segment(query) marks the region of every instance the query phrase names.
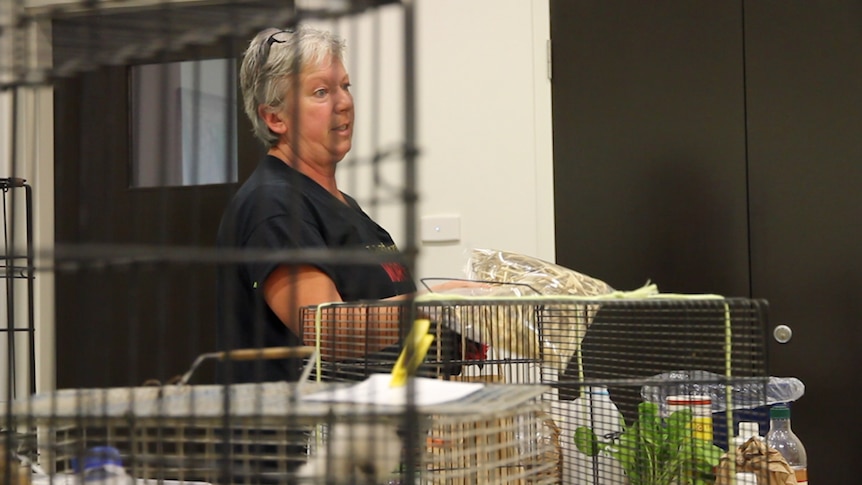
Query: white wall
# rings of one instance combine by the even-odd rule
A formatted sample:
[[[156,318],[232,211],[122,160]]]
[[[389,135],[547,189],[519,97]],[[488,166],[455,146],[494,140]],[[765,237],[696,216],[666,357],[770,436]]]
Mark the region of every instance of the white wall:
[[[462,277],[468,249],[479,247],[506,249],[554,261],[551,101],[547,46],[550,36],[548,0],[419,0],[416,4],[417,49],[415,60],[418,101],[417,113],[419,156],[418,190],[420,199],[418,216],[460,215],[460,241],[421,243],[417,277]],[[348,62],[356,103],[357,117],[352,158],[368,158],[377,149],[396,146],[403,138],[403,40],[400,9],[392,6],[356,21],[338,23],[334,28],[348,40]],[[339,170],[341,189],[357,197],[368,213],[390,231],[398,244],[405,242],[403,203],[398,192],[404,177],[396,157],[379,168],[385,184],[373,183],[368,167],[357,167],[347,160]],[[375,33],[382,48],[382,56],[375,61]],[[373,205],[372,195],[392,201]]]
[[[12,125],[11,121],[13,102],[13,93],[9,91],[0,91],[0,177],[9,177],[12,161]],[[0,331],[0,356],[4,356],[0,361],[0,403],[7,401],[9,397],[7,392],[10,376],[8,372],[6,356],[10,354],[6,333]],[[3,68],[11,61],[11,37],[3,34],[0,38],[0,82],[8,82],[11,78]],[[7,280],[0,280],[0,293],[5,296],[0,302],[0,314],[7,315],[7,309],[6,302]],[[11,19],[11,13],[7,7],[0,6],[0,25],[8,25]],[[26,319],[14,319],[12,324],[16,327],[26,324]],[[8,318],[3,318],[0,322],[0,328],[6,329],[8,324]],[[17,395],[21,390],[20,384],[13,389],[13,395]],[[16,339],[15,345],[16,349],[22,343],[20,339]],[[2,246],[5,254],[5,238]],[[16,365],[21,365],[20,359],[17,359]],[[15,285],[16,289],[21,285]],[[26,360],[24,364],[26,369]]]
[[[461,214],[461,242],[423,244],[418,272],[424,276],[454,276],[462,271],[466,250],[477,247],[506,249],[554,261],[552,136],[551,127],[551,88],[547,73],[547,45],[550,35],[548,0],[425,0],[418,3],[418,21],[419,143],[422,150],[420,177],[421,215]]]

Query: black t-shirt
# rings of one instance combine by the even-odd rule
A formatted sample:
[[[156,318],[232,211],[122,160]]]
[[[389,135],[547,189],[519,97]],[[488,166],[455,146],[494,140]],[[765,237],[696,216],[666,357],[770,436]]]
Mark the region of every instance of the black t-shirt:
[[[307,249],[386,251],[390,253],[384,262],[360,262],[348,257],[343,261],[308,262],[330,276],[343,301],[375,300],[415,291],[415,285],[389,234],[362,211],[356,201],[345,194],[348,203],[344,204],[318,184],[275,157],[266,156],[231,200],[222,218],[216,243],[221,247],[282,250]],[[269,258],[255,258],[247,262],[220,265],[218,276],[218,341],[221,349],[270,347],[301,344],[300,338],[288,329],[265,303],[262,290],[264,282],[271,272],[283,262]],[[293,360],[268,360],[250,365],[234,365],[227,379],[233,382],[297,380],[300,364]]]

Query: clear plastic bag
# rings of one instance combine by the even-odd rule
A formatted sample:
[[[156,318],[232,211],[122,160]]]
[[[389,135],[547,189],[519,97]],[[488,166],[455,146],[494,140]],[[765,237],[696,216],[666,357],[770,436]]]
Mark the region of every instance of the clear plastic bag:
[[[533,257],[509,251],[476,248],[471,251],[465,272],[468,279],[525,285],[542,295],[596,296],[614,292],[613,288],[605,282],[562,266]]]
[[[563,370],[578,347],[599,306],[573,301],[569,303],[555,303],[556,307],[550,309],[545,305],[542,313],[536,312],[536,305],[509,302],[504,305],[463,305],[444,315],[430,315],[440,318],[447,327],[470,339],[490,346],[502,355],[532,359],[544,358],[543,364]],[[466,277],[469,281],[496,283],[485,287],[454,288],[444,292],[446,296],[485,297],[516,297],[561,296],[594,297],[614,292],[613,288],[605,282],[570,269],[529,256],[508,251],[476,248],[471,250],[465,270]],[[544,324],[543,339],[539,341],[539,320]],[[564,315],[568,318],[545,318],[551,314]]]
[[[729,379],[719,374],[701,370],[681,370],[660,374],[648,379],[653,382],[641,387],[641,397],[646,401],[658,404],[663,414],[666,414],[665,402],[668,395],[706,395],[711,397],[713,414],[726,411],[728,401],[727,390],[731,389],[730,406],[733,410],[750,409],[774,403],[795,401],[804,395],[805,387],[801,380],[792,377],[736,378]]]

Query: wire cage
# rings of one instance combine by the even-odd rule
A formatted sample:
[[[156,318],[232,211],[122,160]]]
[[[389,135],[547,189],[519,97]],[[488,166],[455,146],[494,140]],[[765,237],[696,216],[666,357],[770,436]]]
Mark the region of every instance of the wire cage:
[[[32,247],[35,263],[26,262],[27,281],[52,281],[42,292],[53,317],[4,332],[4,340],[12,340],[13,332],[41,342],[43,329],[52,329],[57,352],[46,338],[40,350],[50,377],[37,383],[33,360],[23,358],[22,345],[3,369],[5,391],[15,377],[17,391],[0,416],[0,482],[7,485],[20,461],[43,467],[59,479],[94,446],[115,445],[134,477],[253,483],[270,481],[268,465],[284,466],[281,451],[308,444],[293,432],[286,417],[274,424],[264,410],[240,416],[224,411],[216,418],[193,406],[180,419],[169,413],[110,415],[116,402],[145,407],[148,399],[191,390],[192,400],[224,389],[136,387],[149,380],[165,382],[184,368],[192,356],[218,349],[215,334],[217,269],[257,260],[277,259],[286,263],[370,258],[350,251],[239,251],[212,246],[223,210],[250,168],[265,151],[244,119],[237,92],[239,59],[254,33],[268,27],[291,28],[307,22],[331,30],[347,41],[346,59],[357,85],[352,91],[366,109],[358,115],[364,130],[341,165],[342,183],[370,213],[386,210],[399,211],[410,226],[415,205],[414,39],[412,2],[377,0],[5,0],[0,3],[0,109],[0,124],[11,127],[10,161],[0,160],[8,181],[30,180],[37,188],[36,215],[46,214]],[[410,262],[417,253],[412,231],[398,242]],[[230,453],[231,473],[219,475],[220,464],[207,461],[220,453]],[[26,396],[37,389],[51,389],[55,384],[65,390],[37,395],[46,408]],[[10,240],[23,240],[24,224],[11,225]],[[265,399],[264,389],[246,388],[250,399]],[[512,407],[512,424],[531,420]],[[382,97],[375,85],[404,95]],[[200,381],[212,382],[210,369],[201,369]],[[7,272],[19,270],[20,261],[10,264],[7,256]],[[312,417],[299,415],[298,421],[311,424]],[[231,444],[229,451],[219,448],[225,439]],[[516,445],[498,441],[500,449]],[[50,407],[62,400],[64,409]]]
[[[555,429],[559,430],[561,483],[625,483],[636,471],[623,468],[617,454],[631,437],[625,430],[637,429],[638,423],[650,418],[660,429],[667,429],[667,421],[678,408],[691,415],[683,431],[705,450],[711,454],[710,463],[700,470],[707,478],[718,463],[718,451],[726,451],[740,421],[766,422],[767,372],[766,336],[767,310],[764,301],[703,296],[658,295],[648,299],[533,298],[467,299],[440,295],[405,303],[338,304],[305,309],[303,315],[305,340],[316,343],[321,352],[320,377],[327,380],[361,379],[390,366],[397,355],[391,349],[399,348],[398,319],[429,317],[436,338],[421,369],[425,375],[443,379],[537,383],[552,386],[542,399]],[[368,324],[366,341],[344,343],[337,334],[367,320],[370,313],[389,317]],[[374,357],[360,363],[349,358],[352,353],[368,353]]]
[[[406,483],[408,456],[412,451],[414,483],[441,484],[530,484],[559,483],[559,445],[541,405],[542,386],[480,385],[460,400],[415,407],[416,414],[405,413],[403,406],[321,402],[309,398],[350,389],[344,385],[283,382],[232,386],[172,386],[67,390],[38,394],[7,409],[17,424],[38,428],[41,463],[48,475],[33,478],[44,483],[76,483],[81,477],[81,465],[97,450],[114,449],[128,474],[142,483],[300,483]],[[420,436],[415,447],[406,444],[411,432]]]

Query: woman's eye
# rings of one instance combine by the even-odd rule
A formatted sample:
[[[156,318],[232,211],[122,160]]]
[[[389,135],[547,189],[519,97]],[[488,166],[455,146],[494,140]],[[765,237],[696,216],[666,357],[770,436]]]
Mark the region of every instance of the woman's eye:
[[[326,89],[322,88],[319,89],[314,91],[314,96],[319,97],[324,97],[327,93]]]
[[[342,87],[345,91],[349,91],[350,86],[351,88],[351,83],[344,83],[342,86]]]

